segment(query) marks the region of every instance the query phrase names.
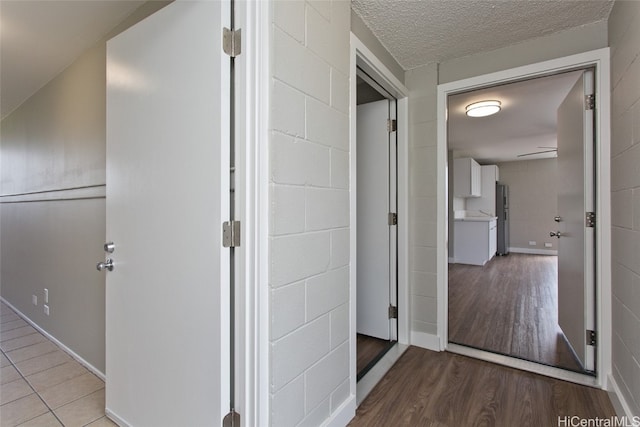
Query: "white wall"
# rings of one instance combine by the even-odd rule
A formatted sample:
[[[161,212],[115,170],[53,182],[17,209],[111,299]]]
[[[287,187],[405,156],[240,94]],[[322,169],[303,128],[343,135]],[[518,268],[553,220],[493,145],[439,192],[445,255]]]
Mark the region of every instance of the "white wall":
[[[350,395],[349,372],[349,189],[349,58],[350,2],[335,0],[331,1],[273,1],[272,51],[270,159],[270,262],[271,423],[278,426],[303,425],[318,425],[332,416]]]
[[[105,183],[106,95],[106,38],[83,54],[1,122],[2,134],[0,141],[0,230],[1,296],[44,330],[103,374],[105,366],[105,337],[104,274],[96,272],[95,263],[104,258],[105,218],[104,187]],[[146,3],[105,37],[113,36],[167,4],[159,1]],[[45,316],[42,304],[44,287],[49,289],[50,316]],[[32,294],[38,296],[38,306],[31,305]]]
[[[409,262],[411,313],[411,344],[426,345],[424,334],[435,335],[437,322],[436,261],[437,246],[436,239],[436,192],[437,188],[436,173],[436,108],[437,64],[432,64],[405,72],[405,83],[410,92],[409,99]]]
[[[640,416],[640,253],[640,168],[640,55],[640,3],[633,1],[616,1],[609,19],[609,34],[611,50],[612,98],[611,194],[612,200],[612,249],[613,375],[634,415]]]
[[[498,163],[500,176],[499,183],[509,185],[510,209],[510,240],[509,245],[515,253],[519,249],[532,250],[557,250],[557,238],[550,238],[549,232],[557,229],[558,225],[553,219],[557,214],[557,158]],[[544,243],[551,243],[552,247],[545,247]],[[535,241],[536,245],[529,245],[529,241]]]

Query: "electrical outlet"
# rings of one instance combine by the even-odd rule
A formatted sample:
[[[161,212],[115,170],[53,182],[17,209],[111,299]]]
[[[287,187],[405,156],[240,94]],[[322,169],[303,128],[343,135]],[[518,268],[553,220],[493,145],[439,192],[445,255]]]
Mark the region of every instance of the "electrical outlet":
[[[47,305],[42,306],[44,307],[44,314],[48,316],[49,316],[50,313],[49,306]]]
[[[552,243],[546,243],[543,245],[547,248],[549,248],[553,247],[553,244]]]
[[[49,292],[47,288],[45,288],[44,291],[44,303],[47,304],[49,303]]]
[[[37,306],[38,302],[37,301],[37,297],[36,295],[32,295],[32,304],[35,306]]]
[[[536,246],[537,242],[536,244],[536,241],[529,241],[528,244],[529,242],[529,246]]]

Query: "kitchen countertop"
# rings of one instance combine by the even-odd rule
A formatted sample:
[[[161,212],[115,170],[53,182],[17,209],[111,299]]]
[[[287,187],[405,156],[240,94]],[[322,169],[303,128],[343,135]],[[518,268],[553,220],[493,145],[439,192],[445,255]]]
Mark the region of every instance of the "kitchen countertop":
[[[455,218],[455,221],[478,221],[489,222],[493,220],[497,220],[497,217],[483,216],[485,217],[477,216],[471,216],[469,217]]]

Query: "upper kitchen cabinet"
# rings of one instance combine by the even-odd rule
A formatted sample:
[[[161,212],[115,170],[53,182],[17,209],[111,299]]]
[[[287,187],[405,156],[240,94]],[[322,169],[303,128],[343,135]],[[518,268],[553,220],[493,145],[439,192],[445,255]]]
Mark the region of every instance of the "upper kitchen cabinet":
[[[482,178],[481,167],[473,158],[459,158],[454,160],[454,197],[461,197],[465,198],[472,197],[481,197]]]
[[[476,198],[468,199],[466,206],[466,210],[479,211],[491,216],[496,216],[496,182],[499,181],[499,173],[498,166],[494,165],[487,165],[485,166],[481,166],[481,196]]]

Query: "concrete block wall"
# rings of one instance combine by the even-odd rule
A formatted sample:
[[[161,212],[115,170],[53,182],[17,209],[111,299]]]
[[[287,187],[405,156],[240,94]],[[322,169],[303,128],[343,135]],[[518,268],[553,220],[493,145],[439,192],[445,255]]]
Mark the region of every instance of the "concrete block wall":
[[[612,339],[613,375],[634,415],[640,416],[640,225],[640,2],[617,0],[609,18],[609,38],[611,50],[612,130],[611,153],[612,241],[612,308],[613,316]]]
[[[437,90],[438,74],[437,63],[428,65],[407,71],[405,75],[405,83],[410,92],[409,103],[409,269],[411,312],[411,342],[417,345],[425,345],[423,334],[437,335],[437,275],[436,267],[437,250],[436,199],[438,183],[436,170],[437,166],[436,152],[437,134]]]
[[[271,424],[280,426],[319,425],[330,417],[350,395],[349,370],[349,61],[350,2],[346,1],[273,1],[272,6],[271,50],[270,195],[270,294]]]

